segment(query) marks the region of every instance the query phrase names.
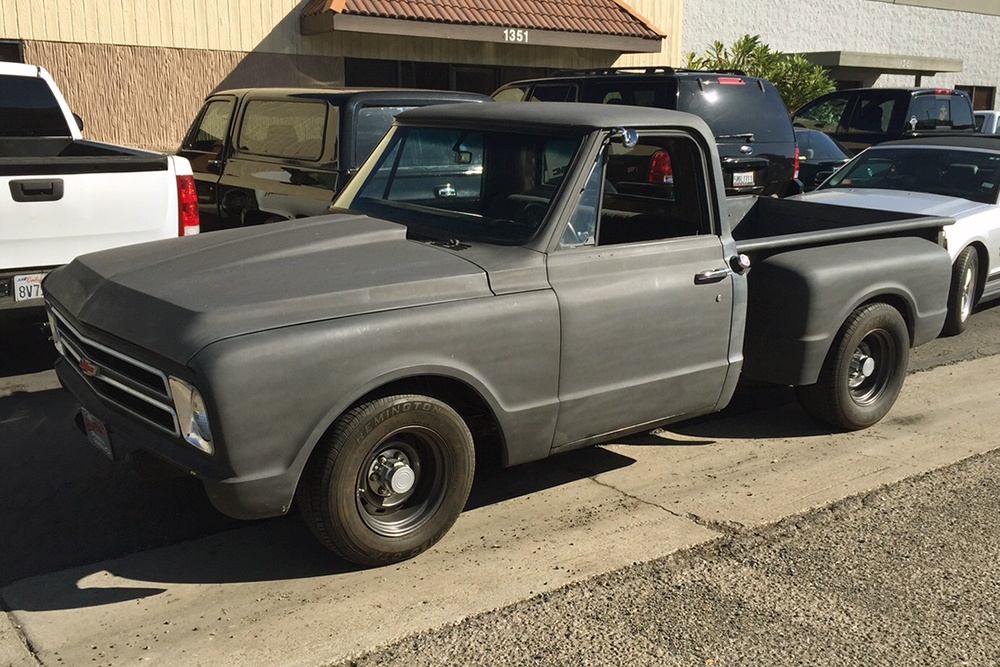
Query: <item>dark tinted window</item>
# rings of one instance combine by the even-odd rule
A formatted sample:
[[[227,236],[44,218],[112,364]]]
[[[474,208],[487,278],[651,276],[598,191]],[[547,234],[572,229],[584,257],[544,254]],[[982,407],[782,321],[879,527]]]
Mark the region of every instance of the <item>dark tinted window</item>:
[[[884,133],[888,132],[889,125],[899,97],[898,93],[894,92],[872,90],[861,93],[850,119],[846,124],[846,130],[850,133]]]
[[[718,140],[724,140],[732,135],[753,134],[753,140],[760,142],[793,142],[792,126],[781,98],[771,84],[765,82],[762,87],[753,79],[747,80],[737,77],[705,77],[680,79],[676,109],[700,116],[707,122]],[[743,140],[741,136],[733,136],[733,140]]]
[[[907,119],[908,124],[919,130],[941,128],[968,129],[974,126],[969,100],[963,96],[925,94],[914,96],[911,102]]]
[[[843,159],[849,156],[848,152],[837,142],[827,135],[819,131],[797,129],[795,133],[800,152],[804,158],[818,160],[832,160]]]
[[[237,145],[239,151],[267,156],[308,160],[318,160],[322,154],[328,105],[321,101],[252,100],[246,104]]]
[[[614,104],[662,108],[673,108],[673,104],[668,103],[666,92],[666,87],[663,83],[656,85],[648,81],[638,82],[625,80],[605,82],[601,81],[586,82],[582,101],[595,103]]]
[[[47,82],[41,78],[14,76],[0,76],[0,136],[9,137],[54,136],[66,137],[71,135],[67,122]]]

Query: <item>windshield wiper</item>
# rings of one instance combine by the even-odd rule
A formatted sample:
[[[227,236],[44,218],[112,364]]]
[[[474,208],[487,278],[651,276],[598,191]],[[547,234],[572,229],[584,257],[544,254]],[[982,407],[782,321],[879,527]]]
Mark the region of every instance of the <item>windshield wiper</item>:
[[[727,139],[737,139],[737,138],[746,140],[748,142],[754,141],[755,137],[754,133],[750,132],[746,133],[741,133],[720,135],[716,135],[715,138],[716,140]]]

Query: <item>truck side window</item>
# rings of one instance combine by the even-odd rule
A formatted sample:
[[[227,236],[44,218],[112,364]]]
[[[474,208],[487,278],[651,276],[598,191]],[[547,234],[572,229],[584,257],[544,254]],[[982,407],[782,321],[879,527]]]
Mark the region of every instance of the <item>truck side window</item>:
[[[569,84],[559,84],[557,85],[536,85],[528,101],[537,102],[555,102],[576,101],[577,97],[576,86]]]
[[[355,139],[355,164],[360,164],[365,160],[385,134],[394,121],[396,115],[415,107],[409,106],[369,106],[360,109],[357,113]]]
[[[687,137],[641,137],[639,143],[630,148],[615,142],[609,144],[597,233],[597,246],[654,241],[709,233],[706,180],[703,160],[696,144]]]
[[[189,134],[182,147],[183,149],[220,155],[223,149],[228,130],[230,119],[233,112],[234,102],[232,98],[208,101],[196,125]]]
[[[887,133],[895,104],[895,100],[880,93],[873,91],[864,95],[859,99],[847,128],[848,132],[855,133]]]
[[[237,145],[238,151],[264,156],[315,161],[322,158],[329,105],[324,101],[252,100],[246,104]]]
[[[837,132],[843,125],[843,116],[851,98],[850,94],[832,96],[827,99],[818,101],[801,109],[793,119],[793,126],[819,130],[828,133]]]

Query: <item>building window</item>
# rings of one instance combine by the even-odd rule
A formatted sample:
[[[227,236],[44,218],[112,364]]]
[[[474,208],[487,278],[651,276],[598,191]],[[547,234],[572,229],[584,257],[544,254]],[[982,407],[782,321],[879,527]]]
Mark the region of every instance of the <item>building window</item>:
[[[345,85],[349,87],[404,87],[443,90],[452,90],[490,94],[503,83],[519,79],[545,76],[549,71],[543,68],[510,67],[495,65],[457,65],[446,63],[422,62],[351,58],[345,58]]]
[[[996,89],[995,87],[980,86],[971,86],[955,85],[956,90],[966,92],[970,97],[973,103],[974,110],[990,110],[994,109]]]
[[[0,61],[22,63],[24,62],[24,53],[23,42],[16,40],[0,40]]]

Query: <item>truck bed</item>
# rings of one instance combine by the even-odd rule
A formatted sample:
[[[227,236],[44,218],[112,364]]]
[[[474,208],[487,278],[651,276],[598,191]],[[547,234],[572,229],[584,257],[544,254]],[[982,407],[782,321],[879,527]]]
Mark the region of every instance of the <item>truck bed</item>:
[[[730,216],[734,238],[740,252],[759,256],[773,251],[838,243],[854,240],[888,237],[911,236],[937,242],[941,226],[953,223],[953,219],[934,216],[922,216],[909,213],[853,208],[792,199],[756,198],[730,198]]]
[[[68,137],[18,137],[0,139],[0,176],[33,176],[45,174],[62,174],[108,172],[159,171],[168,169],[167,155],[84,140],[74,140]]]

